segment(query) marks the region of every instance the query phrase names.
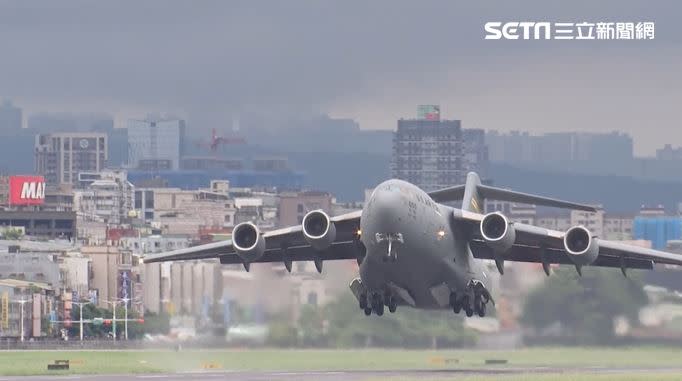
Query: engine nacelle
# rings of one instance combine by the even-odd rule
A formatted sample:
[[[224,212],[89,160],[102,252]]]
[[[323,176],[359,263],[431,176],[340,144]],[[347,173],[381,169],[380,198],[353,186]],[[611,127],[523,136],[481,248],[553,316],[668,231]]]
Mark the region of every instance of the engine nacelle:
[[[590,231],[586,228],[582,226],[576,226],[571,228],[565,233],[563,242],[564,244],[564,248],[571,260],[578,266],[590,265],[597,259],[599,252],[598,243],[594,240]]]
[[[336,238],[336,229],[334,223],[331,221],[329,216],[322,210],[316,210],[310,212],[305,215],[302,221],[302,228],[305,240],[314,248],[318,250],[324,250],[332,245]]]
[[[516,237],[514,227],[502,213],[498,212],[493,212],[484,216],[480,224],[480,232],[487,245],[498,252],[505,252],[512,248]]]
[[[239,224],[233,229],[232,236],[232,242],[236,252],[246,263],[257,260],[264,254],[266,246],[264,237],[261,235],[259,230],[256,225],[251,222],[244,222]]]

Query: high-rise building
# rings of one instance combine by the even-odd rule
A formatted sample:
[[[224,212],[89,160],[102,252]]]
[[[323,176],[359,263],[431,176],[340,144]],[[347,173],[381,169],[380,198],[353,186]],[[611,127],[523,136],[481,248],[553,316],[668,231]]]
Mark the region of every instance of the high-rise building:
[[[14,106],[11,101],[5,100],[0,106],[0,130],[5,131],[13,131],[18,132],[22,127],[22,109]]]
[[[44,176],[48,184],[72,184],[77,181],[79,173],[85,171],[100,171],[105,167],[108,159],[107,138],[106,133],[82,132],[73,133],[63,132],[65,133],[43,134],[37,135],[35,139],[35,169],[38,174]]]
[[[485,139],[489,149],[489,157],[492,162],[503,163],[530,169],[555,170],[601,174],[607,173],[632,175],[633,151],[633,140],[628,134],[620,132],[601,133],[585,132],[561,132],[532,135],[527,132],[512,131],[508,133],[502,133],[493,130],[487,132]],[[663,155],[667,152],[656,152]]]
[[[171,120],[129,120],[128,127],[128,144],[129,152],[128,163],[132,168],[162,170],[167,169],[171,169],[176,170],[180,168],[180,162],[184,137],[185,120],[173,119]]]
[[[473,171],[478,173],[480,177],[486,179],[488,176],[488,169],[489,165],[488,148],[485,139],[485,131],[482,129],[462,129],[463,166],[466,172]]]
[[[433,116],[433,113],[425,113],[422,118],[408,120],[400,119],[393,140],[392,177],[402,179],[412,183],[427,191],[435,190],[464,182],[467,170],[465,163],[463,137],[460,120],[442,120]],[[425,107],[421,106],[420,111]]]

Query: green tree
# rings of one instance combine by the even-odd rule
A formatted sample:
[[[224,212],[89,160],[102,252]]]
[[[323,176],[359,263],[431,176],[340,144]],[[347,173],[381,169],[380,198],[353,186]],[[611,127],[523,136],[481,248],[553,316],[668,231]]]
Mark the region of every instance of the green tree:
[[[21,238],[22,234],[21,230],[17,229],[9,228],[3,232],[3,238],[6,240],[17,240]]]
[[[591,268],[583,270],[583,277],[579,276],[575,270],[568,268],[561,268],[536,289],[530,293],[525,304],[522,322],[540,331],[557,322],[571,334],[571,340],[577,344],[597,344],[606,343],[613,340],[613,322],[615,317],[623,315],[633,321],[637,320],[638,310],[648,302],[642,284],[634,274],[627,278],[623,277],[619,270]]]
[[[90,323],[86,323],[83,325],[84,337],[88,338],[97,337],[105,337],[112,327],[108,326],[102,325],[97,325]],[[99,308],[93,304],[85,304],[83,307],[83,320],[91,320],[95,318],[106,318],[111,313],[105,309]],[[67,328],[69,337],[80,337],[80,325],[78,322],[80,319],[80,308],[74,305],[71,311],[71,318],[72,322],[70,326]]]
[[[448,310],[438,311],[430,311],[418,310],[408,307],[399,307],[397,312],[393,314],[387,313],[381,317],[373,316],[365,316],[359,308],[356,299],[350,294],[343,293],[338,300],[328,305],[326,309],[329,328],[328,333],[332,343],[336,346],[342,347],[357,346],[378,346],[423,348],[454,347],[470,345],[475,342],[475,334],[463,327],[462,318]]]
[[[269,326],[267,340],[268,345],[279,347],[295,347],[298,343],[297,331],[296,328],[287,323],[283,321],[273,321]]]
[[[299,336],[301,340],[301,344],[305,346],[322,346],[325,340],[324,333],[324,311],[316,306],[309,304],[305,304],[301,309],[298,325],[299,329]]]
[[[148,311],[144,317],[144,323],[142,327],[143,334],[168,334],[170,330],[170,315],[165,312],[161,312],[158,314]]]

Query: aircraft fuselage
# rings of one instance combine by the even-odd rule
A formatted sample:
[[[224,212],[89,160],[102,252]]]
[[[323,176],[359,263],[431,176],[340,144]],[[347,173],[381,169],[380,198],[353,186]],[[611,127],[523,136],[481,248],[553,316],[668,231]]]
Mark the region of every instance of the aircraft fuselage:
[[[472,280],[484,282],[485,276],[479,263],[472,256],[464,232],[453,225],[452,208],[436,203],[420,188],[407,182],[395,179],[386,181],[377,186],[364,207],[361,219],[361,239],[366,248],[366,256],[360,267],[360,275],[363,285],[368,292],[394,292],[401,289],[407,292],[417,308],[450,308],[448,304],[434,295],[434,289],[448,289],[452,291],[463,291]]]

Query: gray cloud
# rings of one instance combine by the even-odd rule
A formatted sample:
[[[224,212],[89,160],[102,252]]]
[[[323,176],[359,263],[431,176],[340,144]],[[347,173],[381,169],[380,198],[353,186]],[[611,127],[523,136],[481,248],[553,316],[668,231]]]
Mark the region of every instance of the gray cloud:
[[[440,101],[450,116],[464,118],[467,125],[505,130],[515,128],[537,131],[592,128],[602,130],[624,129],[636,136],[639,150],[648,152],[669,139],[660,135],[680,122],[673,99],[682,99],[682,84],[680,78],[682,36],[675,20],[682,7],[675,2],[583,2],[533,1],[522,3],[500,2],[494,5],[449,1],[310,1],[119,1],[106,3],[85,1],[36,2],[3,2],[0,6],[0,48],[3,58],[0,71],[0,96],[13,97],[32,110],[107,111],[125,115],[153,111],[186,113],[197,126],[228,118],[231,111],[301,114],[323,112],[358,118],[364,128],[393,128],[396,117],[412,115],[415,103]],[[483,41],[482,24],[489,20],[544,20],[558,21],[656,21],[657,39],[645,42],[541,42]],[[650,128],[659,128],[657,137]]]

